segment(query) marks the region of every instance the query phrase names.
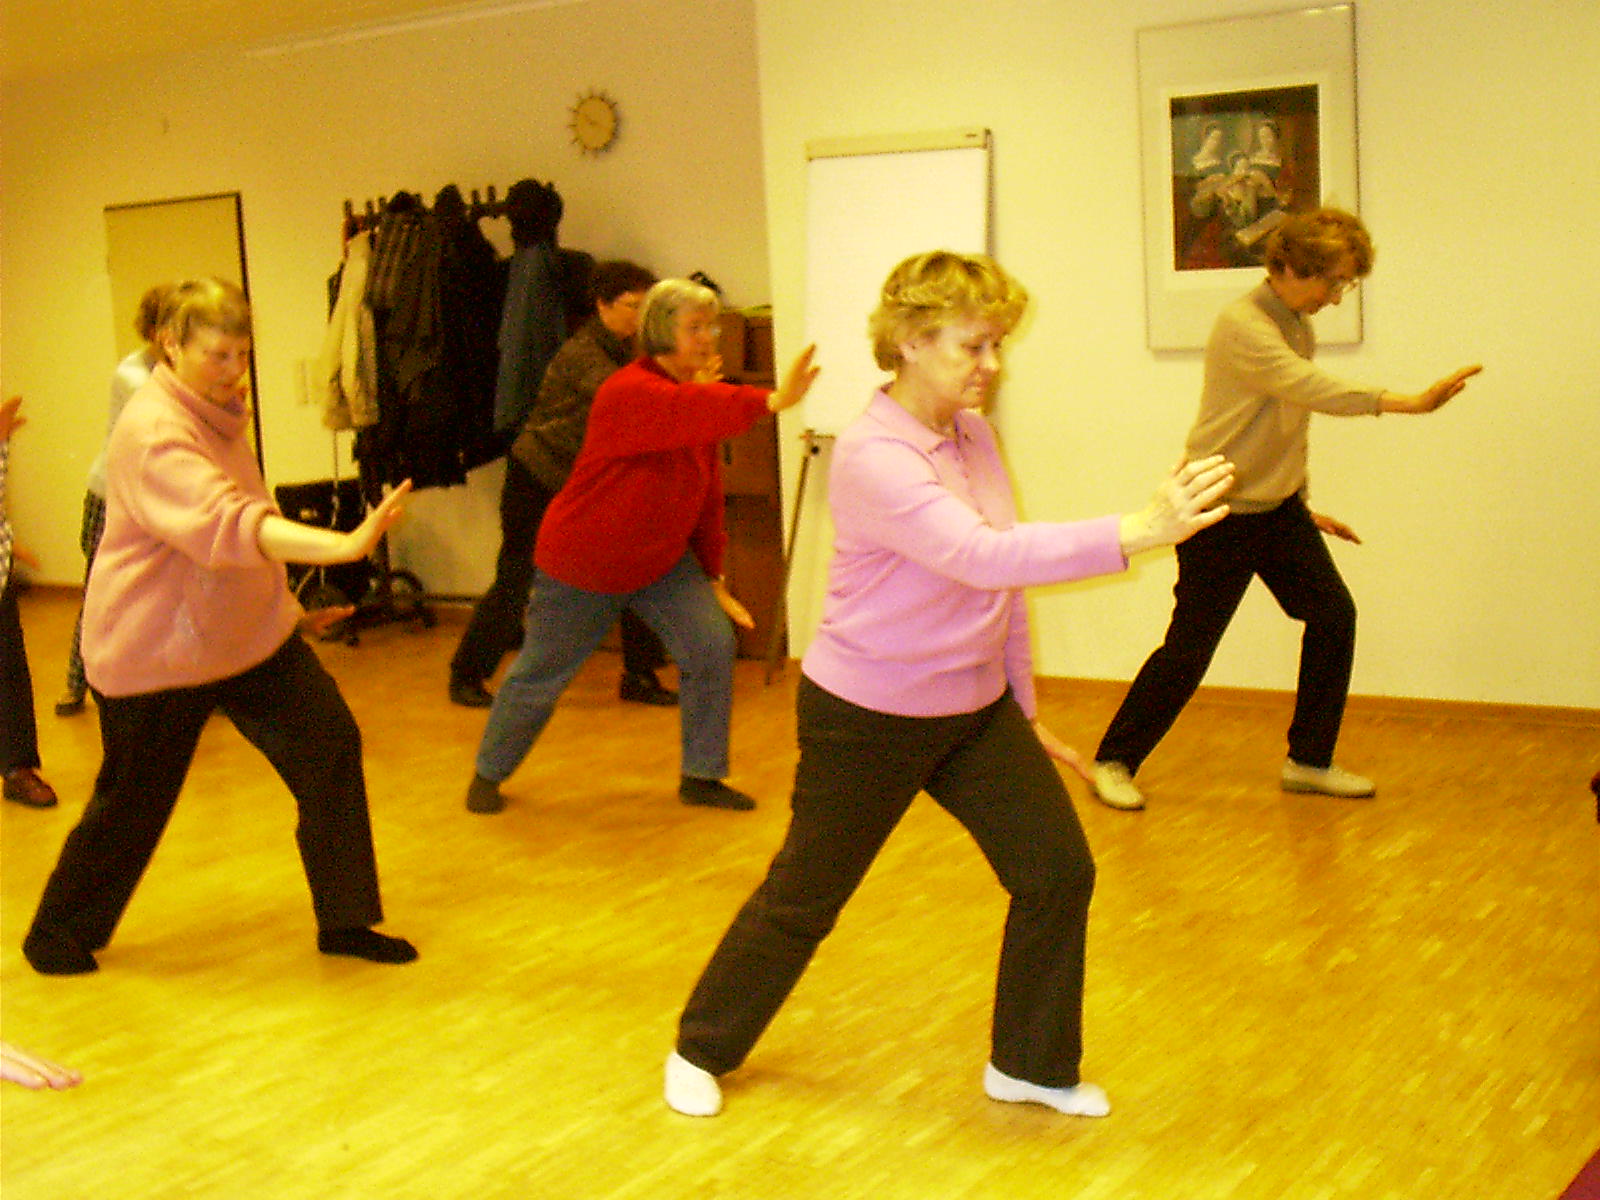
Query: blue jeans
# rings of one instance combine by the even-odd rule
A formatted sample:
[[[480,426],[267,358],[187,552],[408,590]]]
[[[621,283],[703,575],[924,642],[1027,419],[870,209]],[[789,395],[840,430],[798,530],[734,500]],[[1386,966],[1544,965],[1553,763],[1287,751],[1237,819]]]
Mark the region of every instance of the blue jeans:
[[[662,578],[633,593],[602,594],[567,585],[536,571],[525,621],[526,635],[520,651],[497,692],[476,759],[477,775],[497,783],[509,777],[523,761],[552,715],[560,695],[626,607],[633,610],[660,636],[679,669],[682,775],[718,780],[727,776],[735,641],[729,620],[718,605],[711,584],[693,554],[687,552]]]

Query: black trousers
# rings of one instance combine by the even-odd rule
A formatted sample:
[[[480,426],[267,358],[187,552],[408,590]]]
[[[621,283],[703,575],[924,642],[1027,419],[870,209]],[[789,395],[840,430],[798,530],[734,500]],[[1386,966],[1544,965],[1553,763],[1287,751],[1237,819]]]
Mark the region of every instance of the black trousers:
[[[451,662],[451,683],[482,683],[493,675],[506,655],[520,650],[524,637],[523,619],[528,603],[534,569],[533,554],[540,524],[555,493],[542,484],[514,455],[508,454],[500,501],[501,542],[494,580],[476,605]],[[655,633],[631,611],[625,610],[620,622],[624,669],[628,673],[651,673],[666,663],[667,655]]]
[[[1295,713],[1288,733],[1288,757],[1308,767],[1325,768],[1331,765],[1347,698],[1355,644],[1356,608],[1323,538],[1303,500],[1298,495],[1265,513],[1232,515],[1178,545],[1174,611],[1164,642],[1142,666],[1095,753],[1097,761],[1121,763],[1134,773],[1167,733],[1200,684],[1216,650],[1252,579],[1258,575],[1287,615],[1304,623]]]
[[[31,677],[27,659],[17,600],[17,578],[14,570],[0,596],[0,774],[27,767],[39,768],[40,761]]]
[[[802,677],[797,698],[800,751],[788,834],[765,879],[736,916],[687,1003],[679,1025],[678,1053],[703,1069],[719,1075],[740,1065],[791,991],[917,792],[924,789],[970,832],[1011,898],[999,962],[992,1030],[992,1063],[1006,1074],[1046,1086],[1075,1086],[1079,1081],[1086,925],[1095,872],[1090,850],[1064,785],[1011,694],[978,712],[936,719],[887,715],[851,704]]]
[[[236,676],[204,685],[116,698],[97,695],[104,757],[92,796],[78,825],[69,835],[34,916],[34,927],[66,930],[87,950],[107,945],[164,832],[208,717],[218,708],[261,751],[288,786],[298,807],[297,841],[319,930],[368,926],[383,920],[363,772],[359,730],[335,683],[298,634],[266,661]]]

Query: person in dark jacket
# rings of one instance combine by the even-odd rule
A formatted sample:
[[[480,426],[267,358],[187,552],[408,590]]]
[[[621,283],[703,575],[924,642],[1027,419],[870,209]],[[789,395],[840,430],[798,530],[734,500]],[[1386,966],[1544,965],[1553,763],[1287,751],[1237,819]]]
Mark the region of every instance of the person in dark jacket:
[[[454,703],[470,707],[489,707],[494,699],[485,686],[505,656],[523,644],[523,616],[533,576],[533,547],[545,510],[570,473],[582,443],[593,397],[605,379],[632,359],[643,299],[656,278],[646,269],[629,261],[599,263],[592,275],[594,312],[552,358],[533,406],[507,460],[507,481],[502,493],[502,545],[494,581],[476,606],[451,662],[449,694]],[[677,694],[661,685],[654,672],[665,663],[665,653],[656,635],[630,610],[620,620],[624,666],[619,695],[623,700],[670,706],[677,702]]]

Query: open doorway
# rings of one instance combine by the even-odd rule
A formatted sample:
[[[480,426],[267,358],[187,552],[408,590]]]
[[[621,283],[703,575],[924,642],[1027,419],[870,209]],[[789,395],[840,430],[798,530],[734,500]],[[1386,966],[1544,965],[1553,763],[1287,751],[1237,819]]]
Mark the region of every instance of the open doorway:
[[[105,207],[107,250],[117,359],[139,348],[133,322],[140,296],[157,284],[202,276],[215,276],[238,284],[249,295],[241,196],[236,192]],[[261,435],[254,398],[258,395],[254,356],[249,370],[252,402],[250,432],[258,464],[262,465]]]

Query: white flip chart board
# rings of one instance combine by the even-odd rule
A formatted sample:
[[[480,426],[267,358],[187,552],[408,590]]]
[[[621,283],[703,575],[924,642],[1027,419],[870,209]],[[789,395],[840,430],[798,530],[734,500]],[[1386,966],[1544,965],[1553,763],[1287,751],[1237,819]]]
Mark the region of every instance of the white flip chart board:
[[[965,253],[989,253],[990,191],[990,134],[982,128],[916,135],[812,142],[808,144],[805,319],[806,341],[815,343],[822,373],[804,402],[807,427],[820,436],[835,436],[860,413],[885,376],[873,361],[866,325],[884,280],[897,263],[912,254],[940,248]]]

